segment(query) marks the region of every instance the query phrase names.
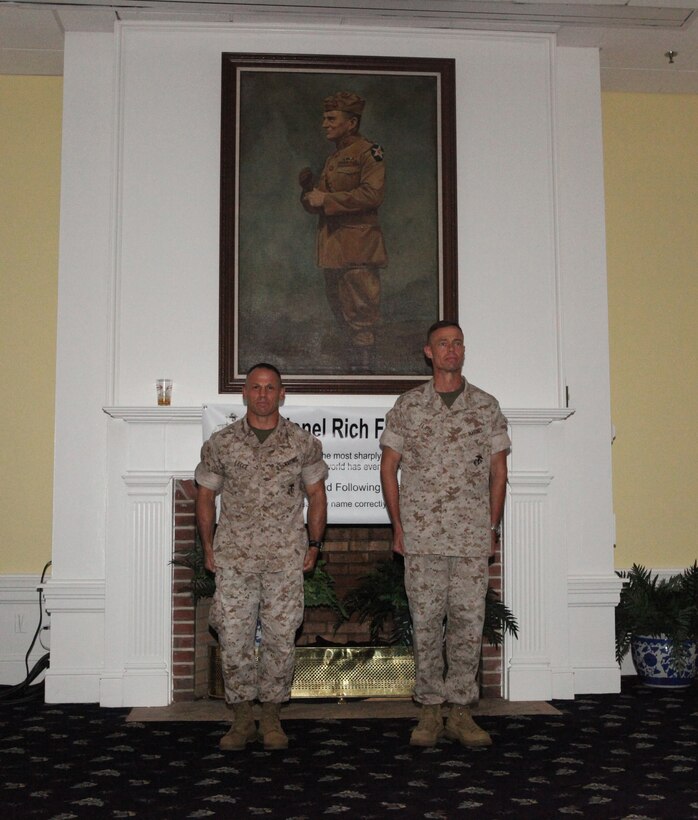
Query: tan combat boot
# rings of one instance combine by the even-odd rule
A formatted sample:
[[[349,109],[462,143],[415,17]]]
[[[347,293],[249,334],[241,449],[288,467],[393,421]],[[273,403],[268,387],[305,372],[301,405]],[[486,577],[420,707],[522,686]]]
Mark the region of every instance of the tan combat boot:
[[[280,707],[279,703],[261,703],[262,710],[259,728],[265,750],[277,750],[286,749],[289,743],[288,738],[282,729],[279,717]]]
[[[468,707],[456,704],[451,707],[447,721],[445,733],[447,738],[459,741],[464,747],[477,747],[488,746],[492,744],[492,740],[489,734],[475,723]]]
[[[257,736],[257,731],[252,710],[252,704],[250,701],[237,703],[233,705],[234,718],[230,730],[221,739],[219,743],[221,749],[227,751],[236,751],[243,750],[249,742],[256,740]]]
[[[410,745],[424,747],[430,747],[435,745],[444,732],[443,720],[441,714],[441,704],[432,705],[422,704],[419,722],[412,732],[410,739]]]

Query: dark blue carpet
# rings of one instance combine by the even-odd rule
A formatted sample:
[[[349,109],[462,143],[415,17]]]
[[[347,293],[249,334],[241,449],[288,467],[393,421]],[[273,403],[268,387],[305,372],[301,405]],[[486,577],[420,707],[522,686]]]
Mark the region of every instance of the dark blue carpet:
[[[553,716],[479,717],[494,739],[492,748],[469,750],[443,739],[434,749],[413,749],[408,744],[411,720],[284,721],[292,743],[288,751],[269,753],[256,744],[243,753],[221,753],[216,743],[228,726],[214,723],[126,723],[127,709],[106,710],[94,705],[3,704],[0,708],[0,820],[11,818],[264,818],[309,819],[342,816],[346,818],[535,818],[572,817],[635,820],[642,818],[698,818],[698,693],[695,686],[685,693],[653,692],[626,678],[622,694],[578,697],[575,701],[553,702],[562,714]]]

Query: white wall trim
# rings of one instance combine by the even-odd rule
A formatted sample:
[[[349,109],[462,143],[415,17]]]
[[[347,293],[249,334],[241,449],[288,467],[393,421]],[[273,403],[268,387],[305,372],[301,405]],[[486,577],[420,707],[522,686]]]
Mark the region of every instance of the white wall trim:
[[[568,580],[568,599],[571,606],[600,606],[611,605],[615,607],[619,601],[620,591],[622,587],[622,580],[613,572],[608,574],[569,575]]]
[[[44,584],[44,592],[47,608],[51,614],[59,612],[104,612],[104,601],[105,583],[103,579],[61,579],[51,578]]]
[[[17,603],[28,603],[38,601],[38,592],[41,582],[41,576],[34,574],[8,574],[4,575],[0,575],[0,604]]]
[[[98,700],[99,680],[103,667],[105,583],[102,579],[62,579],[50,578],[44,586],[45,605],[51,616],[51,663],[46,675],[46,701],[50,703],[71,702],[93,702]]]
[[[33,574],[9,574],[0,576],[0,685],[13,685],[22,682],[26,677],[27,672],[25,659],[41,617],[42,626],[50,626],[50,618],[46,612],[41,613],[42,602],[39,593],[42,576]],[[42,630],[33,647],[28,660],[29,670],[46,652],[50,637],[48,631]]]

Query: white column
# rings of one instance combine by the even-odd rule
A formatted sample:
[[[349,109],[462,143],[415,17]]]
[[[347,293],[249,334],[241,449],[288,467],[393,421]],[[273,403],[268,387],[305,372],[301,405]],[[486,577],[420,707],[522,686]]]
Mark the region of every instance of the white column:
[[[551,499],[555,497],[554,477],[549,464],[552,425],[562,423],[573,411],[568,409],[542,409],[538,410],[505,410],[511,428],[512,446],[507,505],[505,510],[503,560],[504,600],[517,618],[519,629],[519,639],[505,641],[504,696],[511,700],[547,700],[553,697],[574,697],[574,678],[568,658],[560,651],[552,636],[567,632],[567,566],[563,539],[559,537],[561,510],[552,506]]]
[[[190,477],[197,460],[201,438],[201,408],[153,408],[104,408],[111,417],[109,443],[110,456],[105,609],[105,662],[100,684],[100,703],[104,706],[165,706],[171,701],[172,589],[173,503],[172,478]]]
[[[130,534],[128,545],[127,636],[124,676],[124,701],[133,705],[144,705],[150,702],[169,702],[171,690],[171,607],[172,505],[172,476],[157,473],[147,474],[128,474],[123,477],[128,498],[127,511]]]

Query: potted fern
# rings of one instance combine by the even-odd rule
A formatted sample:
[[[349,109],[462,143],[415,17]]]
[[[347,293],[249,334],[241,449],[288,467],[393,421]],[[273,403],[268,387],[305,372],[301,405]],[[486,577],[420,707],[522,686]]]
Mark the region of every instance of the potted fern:
[[[388,643],[394,645],[412,645],[412,624],[404,582],[404,562],[398,558],[380,562],[372,572],[360,579],[360,584],[345,597],[344,603],[350,615],[356,613],[360,622],[369,621],[371,639],[376,642],[385,634]],[[483,639],[495,647],[501,646],[504,634],[518,635],[518,625],[514,616],[492,588],[488,587],[486,599]]]
[[[662,688],[687,688],[694,682],[696,675],[696,642],[698,638],[698,561],[680,573],[664,579],[635,563],[630,570],[617,573],[624,583],[615,613],[615,635],[616,657],[619,665],[629,650],[640,680],[647,686]]]
[[[346,610],[336,594],[334,587],[334,580],[326,569],[326,562],[319,560],[313,572],[304,574],[304,607],[327,607],[333,610],[340,619],[348,617]],[[184,553],[172,561],[172,565],[187,567],[192,571],[192,576],[185,589],[191,592],[195,605],[199,600],[213,597],[215,590],[215,575],[205,568],[203,549],[197,530],[194,545]]]

